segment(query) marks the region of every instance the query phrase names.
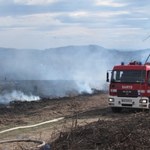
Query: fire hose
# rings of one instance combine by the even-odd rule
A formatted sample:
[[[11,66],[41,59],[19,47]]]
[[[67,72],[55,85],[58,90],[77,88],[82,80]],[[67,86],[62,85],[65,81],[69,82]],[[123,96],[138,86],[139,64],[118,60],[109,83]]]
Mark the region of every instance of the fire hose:
[[[34,140],[30,139],[16,139],[12,140],[8,140],[0,141],[0,144],[8,143],[21,142],[31,142],[39,144],[37,147],[37,148],[41,148],[42,147],[46,144],[45,141]]]
[[[24,129],[31,128],[39,126],[50,123],[56,122],[64,119],[64,117],[59,117],[61,118],[57,118],[52,120],[47,121],[32,125],[22,126],[12,128],[1,131],[0,130],[0,134],[1,134],[12,131],[20,129]],[[15,139],[13,140],[8,140],[0,141],[0,144],[6,143],[19,142],[32,142],[40,144],[38,145],[37,148],[41,148],[42,147],[46,144],[45,141],[41,141],[29,139]]]

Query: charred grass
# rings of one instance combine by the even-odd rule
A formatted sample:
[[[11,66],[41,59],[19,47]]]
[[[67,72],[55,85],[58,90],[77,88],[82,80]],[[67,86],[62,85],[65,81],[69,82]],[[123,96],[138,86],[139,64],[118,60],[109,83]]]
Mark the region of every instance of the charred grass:
[[[149,150],[150,148],[150,118],[149,113],[146,113],[141,112],[137,113],[134,113],[127,117],[116,120],[110,121],[112,120],[99,120],[96,122],[91,123],[84,126],[78,126],[77,123],[77,119],[75,122],[74,127],[73,125],[69,132],[61,132],[56,140],[50,143],[53,150]]]

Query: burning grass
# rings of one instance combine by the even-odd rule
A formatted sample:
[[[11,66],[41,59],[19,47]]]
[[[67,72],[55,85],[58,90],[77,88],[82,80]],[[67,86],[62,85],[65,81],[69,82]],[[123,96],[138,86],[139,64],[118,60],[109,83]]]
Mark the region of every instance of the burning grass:
[[[149,113],[136,113],[129,116],[131,117],[122,118],[112,121],[100,120],[84,126],[77,126],[77,124],[68,132],[61,132],[58,138],[53,142],[51,144],[53,150],[98,150],[102,149],[107,150],[126,150],[136,150],[142,150],[142,149],[146,150],[150,149],[150,131],[149,126],[150,118]]]

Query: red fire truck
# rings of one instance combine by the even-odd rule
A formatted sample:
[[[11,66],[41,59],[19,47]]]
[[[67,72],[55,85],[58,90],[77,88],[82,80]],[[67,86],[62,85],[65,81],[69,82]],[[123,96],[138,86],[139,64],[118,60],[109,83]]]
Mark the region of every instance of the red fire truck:
[[[113,112],[119,112],[123,109],[121,108],[129,108],[148,109],[146,110],[150,109],[150,63],[147,62],[148,58],[149,60],[150,55],[149,55],[145,63],[143,64],[139,62],[135,61],[131,62],[130,63],[126,65],[123,63],[121,63],[121,65],[114,66],[112,71],[111,72],[111,76],[109,88],[109,95],[108,102]],[[107,82],[109,82],[109,72],[107,72]]]

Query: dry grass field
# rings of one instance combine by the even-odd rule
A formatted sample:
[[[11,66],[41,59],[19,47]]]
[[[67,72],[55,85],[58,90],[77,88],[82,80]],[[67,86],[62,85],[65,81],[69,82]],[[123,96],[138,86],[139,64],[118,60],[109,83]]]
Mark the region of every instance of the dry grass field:
[[[150,120],[149,113],[141,112],[136,112],[125,110],[121,114],[112,113],[107,103],[107,94],[101,93],[90,95],[83,95],[72,97],[68,97],[52,99],[43,99],[39,101],[31,102],[14,102],[7,106],[1,106],[0,111],[0,131],[11,128],[19,126],[33,125],[39,123],[61,117],[65,118],[55,123],[49,123],[39,126],[33,128],[23,129],[16,130],[0,134],[0,141],[16,139],[19,140],[24,140],[28,139],[33,140],[44,141],[50,145],[52,150],[89,150],[112,149],[149,149],[150,143],[149,138],[150,140],[149,122]],[[33,142],[15,142],[13,143],[4,143],[0,144],[0,150],[29,150],[31,149],[36,150],[41,148],[37,148],[38,144]]]

